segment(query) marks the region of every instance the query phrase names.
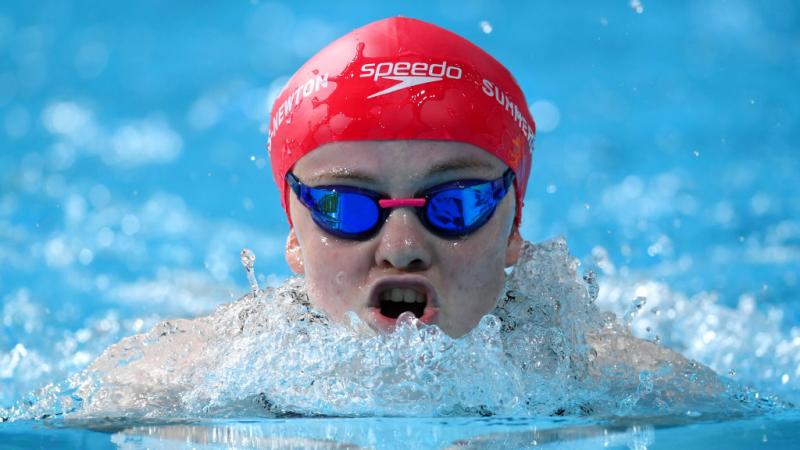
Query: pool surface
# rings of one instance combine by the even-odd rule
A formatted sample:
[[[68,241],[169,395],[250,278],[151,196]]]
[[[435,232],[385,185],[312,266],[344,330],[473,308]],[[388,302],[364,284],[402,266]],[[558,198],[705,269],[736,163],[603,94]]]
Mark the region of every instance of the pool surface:
[[[88,450],[111,448],[135,450],[183,448],[208,449],[248,448],[257,449],[396,449],[415,448],[438,449],[554,448],[589,449],[595,448],[632,449],[716,448],[737,449],[769,448],[782,449],[795,449],[800,435],[800,416],[794,412],[781,415],[740,420],[687,422],[685,418],[660,418],[647,421],[612,421],[565,419],[469,418],[341,418],[249,419],[140,424],[119,422],[96,424],[90,429],[62,424],[17,422],[0,429],[0,435],[6,448],[83,448]]]

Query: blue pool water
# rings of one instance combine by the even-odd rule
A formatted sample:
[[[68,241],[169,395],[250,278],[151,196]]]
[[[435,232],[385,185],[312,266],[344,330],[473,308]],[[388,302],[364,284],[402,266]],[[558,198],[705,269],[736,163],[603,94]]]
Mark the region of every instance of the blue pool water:
[[[562,234],[583,266],[599,274],[599,306],[624,316],[635,296],[647,297],[647,305],[631,324],[634,334],[675,349],[760,392],[800,404],[800,157],[800,91],[795,84],[800,74],[800,7],[793,1],[615,2],[473,2],[419,2],[393,6],[353,2],[218,2],[198,6],[150,1],[127,4],[68,1],[4,3],[0,8],[0,408],[8,408],[40,386],[58,382],[87,366],[102,350],[126,336],[146,331],[159,320],[202,315],[248,291],[238,252],[248,246],[258,254],[256,268],[261,285],[276,286],[290,274],[281,255],[287,228],[270,175],[265,149],[269,102],[289,74],[329,40],[370,21],[397,13],[431,21],[471,39],[507,65],[522,85],[538,125],[537,145],[523,219],[523,236],[535,243]],[[25,421],[0,425],[0,434],[15,444],[64,442],[64,446],[143,448],[139,443],[192,434],[213,444],[226,443],[206,437],[216,426],[235,436],[278,435],[293,427],[312,430],[305,437],[350,442],[363,431],[389,436],[381,448],[398,446],[408,428],[427,445],[444,447],[467,436],[455,418],[443,421],[360,419],[300,422],[258,419],[254,422],[201,422],[185,429],[148,424],[156,431],[143,431],[130,422],[108,433]],[[780,449],[798,421],[792,411],[731,422],[709,420],[680,426],[642,420],[640,433],[621,425],[619,446],[667,448],[729,437],[732,446],[754,441]],[[577,424],[544,419],[476,423],[479,434],[510,433],[506,427],[559,429],[549,446],[579,434],[582,446],[593,447],[595,431],[569,431],[597,425],[579,418]],[[355,445],[381,447],[372,441],[356,440]]]
[[[408,448],[483,449],[511,448],[628,449],[719,448],[734,449],[773,448],[794,449],[800,436],[798,429],[800,418],[794,413],[777,417],[762,417],[726,422],[703,422],[688,424],[680,422],[641,423],[626,421],[594,421],[577,419],[459,418],[416,419],[412,418],[301,418],[282,420],[247,419],[133,424],[125,428],[113,423],[97,425],[92,431],[63,425],[58,427],[13,423],[0,430],[4,443],[22,448],[45,448],[122,449],[126,450],[195,448],[210,449],[238,448],[301,449],[403,449]]]

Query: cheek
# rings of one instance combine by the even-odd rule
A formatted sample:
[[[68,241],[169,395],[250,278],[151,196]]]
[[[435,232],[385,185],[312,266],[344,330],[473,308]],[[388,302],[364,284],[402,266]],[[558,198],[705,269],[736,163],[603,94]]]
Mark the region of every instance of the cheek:
[[[451,280],[450,292],[464,304],[470,304],[472,310],[484,313],[492,307],[504,284],[505,278],[505,255],[512,221],[513,205],[505,205],[497,211],[499,217],[493,218],[503,220],[493,220],[476,234],[462,241],[452,242],[443,252],[443,265],[446,269],[446,278]]]
[[[369,271],[369,264],[364,251],[355,246],[344,244],[330,237],[318,233],[312,236],[304,236],[305,240],[301,243],[303,250],[305,274],[307,289],[311,302],[334,318],[339,318],[346,310],[355,310],[362,302],[363,292],[366,281],[366,275]]]
[[[446,264],[447,270],[447,277],[455,284],[451,287],[459,297],[472,299],[472,303],[480,304],[493,301],[500,289],[504,280],[504,253],[493,239],[489,242],[481,240],[455,242],[449,250]]]

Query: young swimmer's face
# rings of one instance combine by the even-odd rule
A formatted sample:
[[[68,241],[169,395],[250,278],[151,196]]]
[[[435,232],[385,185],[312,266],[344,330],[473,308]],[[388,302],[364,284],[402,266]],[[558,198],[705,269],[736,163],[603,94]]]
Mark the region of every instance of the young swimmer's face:
[[[514,226],[515,196],[513,186],[484,227],[463,238],[447,239],[434,235],[422,225],[413,208],[399,207],[394,209],[376,235],[367,240],[359,241],[341,239],[328,234],[314,223],[308,209],[289,191],[290,213],[294,225],[287,242],[286,259],[296,273],[304,274],[310,301],[335,320],[341,320],[346,311],[353,311],[374,328],[390,332],[396,320],[383,314],[402,305],[393,304],[381,309],[381,299],[393,298],[426,303],[422,321],[437,324],[450,336],[459,337],[477,325],[480,318],[492,309],[504,283],[504,268],[516,262],[522,240]],[[291,170],[301,182],[309,186],[348,185],[386,193],[393,198],[407,198],[424,189],[454,180],[473,179],[498,179],[507,169],[504,163],[485,151],[464,142],[409,140],[404,141],[358,141],[329,143],[301,158]]]

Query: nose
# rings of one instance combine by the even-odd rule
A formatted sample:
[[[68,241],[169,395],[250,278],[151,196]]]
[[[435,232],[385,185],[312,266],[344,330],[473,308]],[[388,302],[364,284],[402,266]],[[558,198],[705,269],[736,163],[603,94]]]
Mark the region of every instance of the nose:
[[[391,211],[378,236],[378,245],[375,252],[376,264],[382,268],[392,268],[407,271],[420,271],[429,268],[433,259],[429,241],[430,237],[411,208],[401,207]]]

